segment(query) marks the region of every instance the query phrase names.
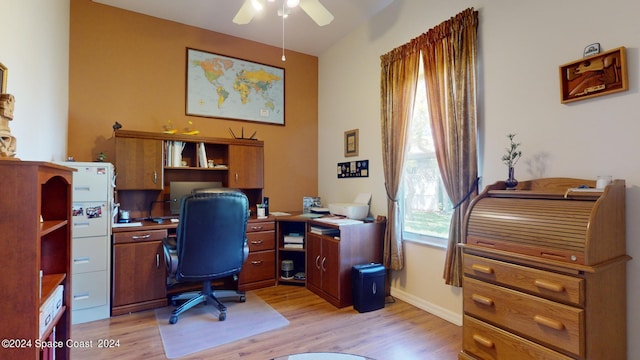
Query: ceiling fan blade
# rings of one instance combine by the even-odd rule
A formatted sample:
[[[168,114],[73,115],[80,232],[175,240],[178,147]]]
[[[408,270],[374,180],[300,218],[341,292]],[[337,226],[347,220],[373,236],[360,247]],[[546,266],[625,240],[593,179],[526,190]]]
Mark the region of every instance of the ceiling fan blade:
[[[233,19],[234,23],[243,25],[244,24],[248,24],[253,18],[257,12],[251,3],[251,0],[245,0],[241,7]]]
[[[319,0],[300,0],[299,6],[320,26],[324,26],[329,24],[333,21],[334,17],[320,2]]]

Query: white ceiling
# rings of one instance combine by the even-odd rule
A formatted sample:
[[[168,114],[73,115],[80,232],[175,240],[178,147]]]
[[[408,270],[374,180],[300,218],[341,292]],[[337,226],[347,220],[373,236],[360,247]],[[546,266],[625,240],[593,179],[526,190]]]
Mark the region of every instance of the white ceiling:
[[[206,29],[279,47],[283,45],[282,18],[277,15],[278,8],[282,8],[282,0],[277,0],[273,3],[267,2],[266,11],[256,16],[248,25],[236,25],[231,21],[245,0],[93,0],[94,2]],[[284,45],[286,49],[317,56],[390,4],[395,0],[321,0],[321,2],[334,16],[333,22],[323,27],[318,26],[311,18],[299,8],[294,8],[284,24]]]

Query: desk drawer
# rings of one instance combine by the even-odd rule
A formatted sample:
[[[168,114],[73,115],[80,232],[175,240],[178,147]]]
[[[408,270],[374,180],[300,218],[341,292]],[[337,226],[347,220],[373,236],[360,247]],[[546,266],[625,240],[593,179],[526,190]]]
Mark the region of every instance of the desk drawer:
[[[549,299],[584,307],[584,279],[569,276],[536,269],[529,268],[496,260],[465,254],[463,262],[465,275],[491,282],[501,284]]]
[[[269,250],[275,250],[275,231],[267,231],[265,232],[257,232],[247,233],[248,243],[250,252],[253,252]]]
[[[463,348],[466,354],[471,354],[478,359],[489,360],[507,360],[511,359],[526,360],[571,360],[571,358],[520,337],[512,334],[466,315],[464,316],[463,339]]]
[[[273,221],[266,221],[262,222],[248,222],[247,227],[247,233],[253,232],[268,231],[274,231],[275,229],[275,222]]]
[[[148,230],[146,231],[142,230],[140,231],[121,232],[114,234],[114,244],[132,243],[150,241],[155,241],[164,239],[167,235],[167,230]]]
[[[464,310],[468,314],[520,334],[524,334],[534,340],[571,352],[580,356],[584,356],[584,310],[554,302],[548,300],[465,277],[463,287]]]
[[[243,265],[243,267],[239,275],[239,282],[242,284],[265,280],[275,279],[275,251],[266,251],[250,253],[247,260]]]

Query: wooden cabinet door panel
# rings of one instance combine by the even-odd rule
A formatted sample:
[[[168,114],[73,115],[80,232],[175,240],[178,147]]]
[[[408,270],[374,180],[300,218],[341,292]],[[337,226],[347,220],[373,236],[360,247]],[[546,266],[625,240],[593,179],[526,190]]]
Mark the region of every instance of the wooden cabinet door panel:
[[[116,164],[115,164],[117,176],[116,183],[118,190],[163,190],[163,145],[161,140],[153,139],[127,138],[122,138],[116,137]]]
[[[322,259],[321,248],[321,244],[322,238],[314,234],[308,233],[307,244],[307,265],[306,278],[307,284],[315,287],[321,290],[322,282],[321,263]]]
[[[157,241],[139,243],[119,244],[114,246],[113,303],[113,307],[162,298],[166,296],[166,275],[162,243]]]
[[[255,146],[229,145],[229,186],[242,189],[259,188],[263,188],[263,167],[264,151],[263,147]]]
[[[323,238],[322,245],[322,268],[323,272],[322,277],[322,289],[328,294],[340,300],[339,274],[340,272],[340,245],[339,240],[335,240],[327,238]]]

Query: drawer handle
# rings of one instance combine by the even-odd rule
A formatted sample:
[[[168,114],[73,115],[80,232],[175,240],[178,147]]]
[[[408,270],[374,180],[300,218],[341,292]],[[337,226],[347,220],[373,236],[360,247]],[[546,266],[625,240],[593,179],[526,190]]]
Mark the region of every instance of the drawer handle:
[[[73,260],[74,264],[89,263],[90,259],[90,257],[82,257],[80,258],[76,258]]]
[[[560,284],[545,280],[536,279],[534,282],[535,286],[536,286],[543,289],[549,290],[555,292],[561,293],[565,291],[565,287],[561,284]]]
[[[477,303],[487,306],[493,306],[494,303],[492,299],[487,297],[476,294],[473,294],[472,296],[472,300]]]
[[[265,242],[262,240],[254,240],[250,242],[252,243],[250,244],[255,245],[261,245]]]
[[[534,321],[539,324],[556,330],[562,330],[565,328],[563,323],[557,320],[551,319],[548,318],[543,316],[537,315],[534,316]]]
[[[494,272],[493,268],[492,268],[488,266],[477,264],[473,264],[472,266],[472,270],[486,274],[493,274]]]
[[[146,239],[151,237],[151,235],[149,234],[144,234],[146,235],[138,236],[136,235],[132,236],[132,239],[135,240]]]
[[[73,300],[84,300],[89,298],[90,296],[89,292],[85,292],[87,293],[75,294],[73,296]]]
[[[472,337],[474,341],[487,348],[494,348],[495,346],[494,342],[480,335],[474,334]]]
[[[253,226],[250,228],[254,231],[258,231],[263,229],[263,226]]]
[[[260,265],[264,262],[260,260],[255,260],[250,263],[253,265]]]

